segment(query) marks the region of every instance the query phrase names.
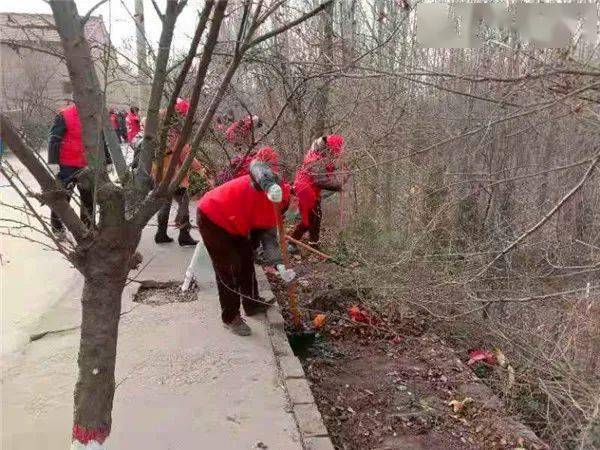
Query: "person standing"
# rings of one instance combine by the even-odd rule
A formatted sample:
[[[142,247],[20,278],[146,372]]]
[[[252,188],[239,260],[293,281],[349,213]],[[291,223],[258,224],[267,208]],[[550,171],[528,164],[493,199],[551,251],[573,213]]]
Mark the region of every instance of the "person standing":
[[[291,235],[294,239],[299,240],[308,232],[311,246],[318,247],[320,237],[321,213],[321,190],[337,192],[342,190],[343,183],[337,171],[337,162],[342,153],[344,141],[343,137],[339,135],[329,135],[318,138],[314,141],[301,166],[296,175],[294,182],[294,191],[297,197],[301,216],[300,221]],[[295,244],[289,243],[287,248],[292,252],[298,252]]]
[[[127,136],[126,115],[124,111],[117,110],[116,114],[117,118],[118,127],[118,131],[117,133],[121,140],[121,142],[128,142]]]
[[[139,114],[139,108],[132,105],[126,119],[127,133],[127,142],[132,142],[135,137],[141,129],[141,124]]]
[[[116,112],[114,108],[110,108],[109,111],[109,118],[111,125],[115,132],[117,136],[119,143],[121,143],[122,142],[121,137],[119,131],[119,124]]]
[[[290,185],[280,181],[274,169],[277,156],[272,149],[263,152],[265,159],[255,159],[250,166],[250,174],[239,177],[211,190],[199,200],[197,208],[197,220],[200,233],[214,268],[221,308],[221,318],[225,327],[237,335],[246,336],[251,335],[251,330],[240,314],[240,303],[248,317],[266,311],[268,306],[259,296],[250,235],[253,233],[259,237],[263,246],[265,259],[270,266],[275,266],[283,281],[290,282],[295,278],[294,270],[284,268],[277,239],[277,215],[282,213],[290,202]]]
[[[85,185],[78,180],[78,176],[88,165],[82,138],[82,127],[76,104],[74,103],[60,111],[55,118],[49,134],[48,164],[52,172],[67,190],[67,199],[70,199],[76,185],[80,194],[81,204],[80,218],[89,228],[94,224],[93,209],[93,192]],[[56,214],[51,210],[51,227],[54,234],[62,240],[65,236],[64,226]],[[110,155],[103,138],[106,165],[111,163]]]
[[[190,200],[188,194],[187,189],[189,182],[188,176],[186,175],[173,195],[173,198],[168,199],[158,213],[157,218],[157,223],[158,227],[155,236],[155,243],[160,244],[173,242],[172,238],[168,236],[167,232],[169,217],[173,199],[178,203],[178,208],[176,218],[176,225],[179,230],[178,242],[180,246],[192,246],[197,244],[196,240],[192,238],[190,234],[191,226],[189,212],[189,204]],[[181,128],[181,123],[187,115],[189,110],[189,104],[188,100],[178,99],[175,108],[176,116],[168,131],[167,146],[163,157],[162,174],[165,175],[180,136]],[[191,151],[190,145],[186,144],[183,148],[177,165],[179,169]],[[203,168],[198,161],[194,159],[189,170],[202,172]],[[152,173],[155,181],[158,169],[157,164],[153,164]],[[164,116],[164,110],[160,113]]]

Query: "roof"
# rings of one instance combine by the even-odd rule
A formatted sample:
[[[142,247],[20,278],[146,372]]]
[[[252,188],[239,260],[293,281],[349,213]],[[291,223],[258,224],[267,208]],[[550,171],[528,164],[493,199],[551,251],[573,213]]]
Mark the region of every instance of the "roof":
[[[5,42],[53,43],[57,43],[61,41],[55,26],[54,17],[50,14],[12,13],[7,13],[0,13],[0,41]],[[101,46],[105,45],[109,43],[109,37],[104,24],[102,16],[91,16],[86,23],[84,30],[86,38],[92,47]]]

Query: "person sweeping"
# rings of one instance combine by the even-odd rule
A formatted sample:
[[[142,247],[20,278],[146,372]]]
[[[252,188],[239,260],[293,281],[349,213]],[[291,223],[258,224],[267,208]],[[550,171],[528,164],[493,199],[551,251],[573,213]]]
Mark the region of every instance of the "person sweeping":
[[[301,219],[290,236],[297,240],[301,240],[305,233],[309,233],[309,245],[318,248],[320,235],[321,213],[321,194],[322,190],[337,192],[342,191],[343,183],[337,171],[338,162],[343,150],[344,138],[339,135],[329,135],[318,138],[314,141],[295,177],[294,184],[294,191],[297,196]],[[289,242],[287,250],[293,253],[299,252],[295,244]]]
[[[251,334],[251,329],[240,315],[240,302],[247,317],[266,311],[268,306],[259,296],[258,287],[254,266],[254,260],[250,235],[255,234],[261,240],[267,264],[274,267],[284,281],[291,282],[295,277],[294,271],[284,267],[277,239],[277,214],[281,214],[289,202],[291,189],[288,183],[281,182],[277,174],[278,156],[271,148],[267,147],[260,150],[250,165],[250,174],[239,177],[213,189],[207,193],[198,201],[197,218],[198,227],[215,272],[223,324],[236,335],[247,336]]]

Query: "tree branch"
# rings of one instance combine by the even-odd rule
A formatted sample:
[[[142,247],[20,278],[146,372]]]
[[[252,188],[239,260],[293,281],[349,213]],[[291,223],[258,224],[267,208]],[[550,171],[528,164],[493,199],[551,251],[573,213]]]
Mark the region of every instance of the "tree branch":
[[[152,2],[152,4],[157,14],[161,21],[164,21],[164,18],[165,16],[161,11],[157,3],[156,4],[156,0],[151,0]]]
[[[14,177],[18,178],[25,187],[27,188],[22,180],[16,174],[14,169],[9,166],[12,172],[10,175],[5,169],[0,166],[0,173],[2,173],[15,191],[21,198],[26,207],[29,211],[28,212],[33,215],[40,224],[42,228],[41,230],[34,227],[31,227],[41,234],[43,234],[51,239],[57,247],[58,250],[66,256],[68,254],[67,250],[59,240],[54,235],[46,223],[35,209],[26,195],[22,192],[12,178]],[[11,219],[1,218],[0,220],[8,221]]]
[[[169,166],[163,182],[162,183],[158,175],[162,175],[159,168],[156,183],[160,183],[158,190],[159,193],[164,192],[172,178],[179,163],[183,148],[186,143],[191,132],[200,96],[212,57],[213,52],[218,40],[219,33],[227,5],[227,0],[218,0],[213,15],[211,25],[204,48],[203,55],[198,68],[195,82],[190,102],[190,107],[182,130],[175,145]]]
[[[81,22],[82,26],[86,26],[85,25],[95,10],[103,4],[107,2],[109,0],[101,0],[93,6],[81,19]]]
[[[190,48],[183,62],[183,66],[176,80],[164,118],[164,123],[170,123],[172,117],[174,113],[176,101],[184,84],[194,59],[202,36],[214,5],[214,0],[208,0],[205,5],[200,17]],[[163,127],[160,134],[158,147],[161,152],[167,145],[168,127]],[[160,183],[162,177],[164,158],[159,158],[157,165],[157,178],[156,182]]]
[[[269,39],[290,29],[303,22],[316,15],[322,11],[331,4],[333,0],[327,0],[316,8],[297,19],[276,29],[262,35],[258,37],[250,42],[246,44],[242,50],[244,52],[251,48],[252,48],[264,41]]]
[[[582,178],[543,218],[532,227],[526,231],[497,255],[493,260],[467,282],[470,282],[486,273],[498,260],[509,252],[530,235],[546,223],[576,192],[580,190],[592,173],[600,161],[600,153],[597,153]]]
[[[159,126],[159,115],[160,105],[165,84],[167,72],[166,72],[174,31],[175,24],[177,19],[177,3],[169,0],[163,22],[155,68],[146,117],[146,124],[144,130],[144,136],[138,169],[135,179],[136,188],[144,194],[151,190],[152,185],[151,172],[152,162],[153,158],[159,154],[157,138],[157,133]]]

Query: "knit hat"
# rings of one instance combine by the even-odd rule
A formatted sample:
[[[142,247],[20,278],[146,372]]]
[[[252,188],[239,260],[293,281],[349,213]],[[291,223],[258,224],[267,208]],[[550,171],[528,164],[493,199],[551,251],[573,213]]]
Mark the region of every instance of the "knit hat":
[[[257,151],[256,155],[254,156],[254,160],[268,164],[271,169],[275,172],[279,172],[279,157],[277,153],[273,148],[266,146]]]
[[[178,114],[185,117],[188,114],[190,106],[189,101],[185,100],[186,99],[177,98],[175,106],[175,109]]]
[[[344,144],[344,138],[340,135],[334,134],[326,136],[326,144],[328,148],[332,151],[333,156],[338,156],[342,153],[342,149]]]

